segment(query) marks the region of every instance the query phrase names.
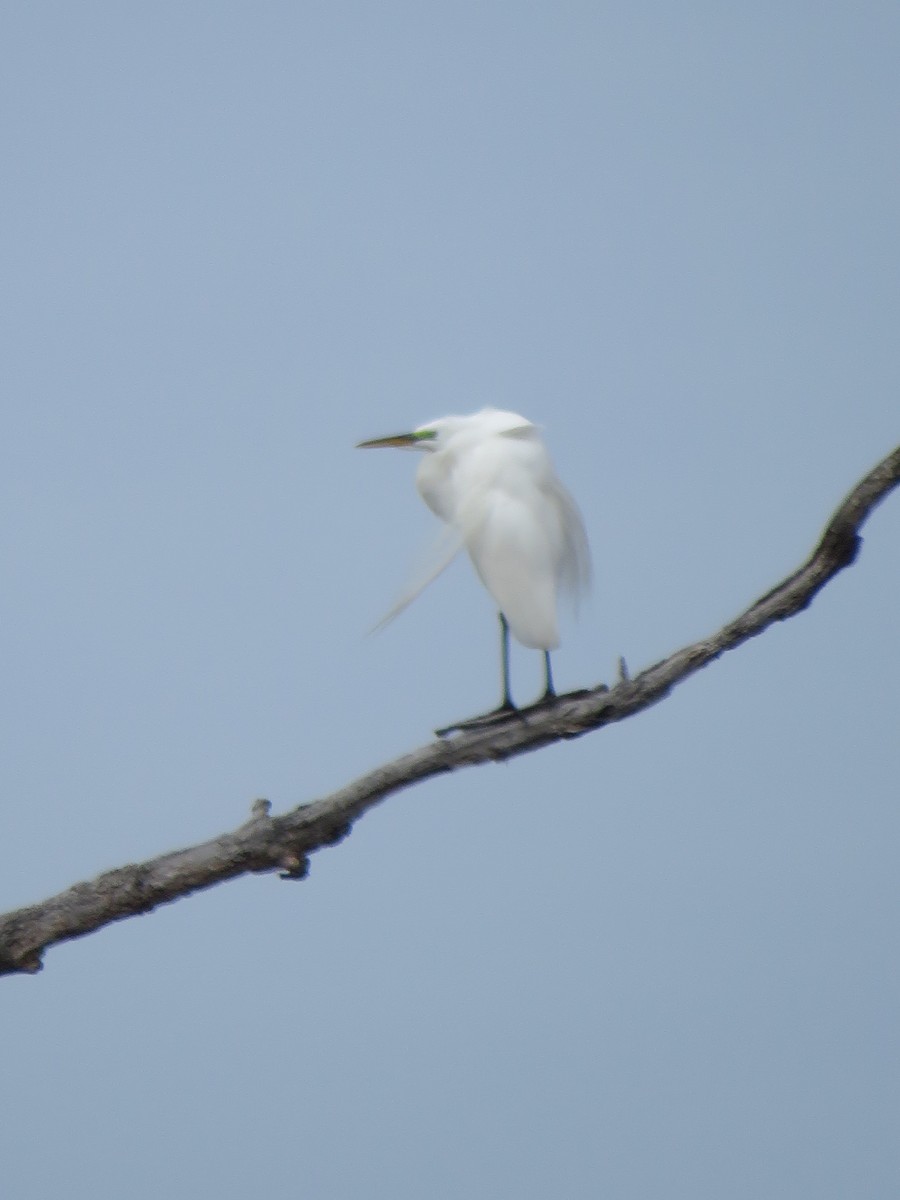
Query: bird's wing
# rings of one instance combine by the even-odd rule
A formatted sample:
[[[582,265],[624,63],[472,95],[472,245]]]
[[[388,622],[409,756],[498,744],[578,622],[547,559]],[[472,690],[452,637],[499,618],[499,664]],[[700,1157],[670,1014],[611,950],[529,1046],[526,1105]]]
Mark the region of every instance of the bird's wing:
[[[412,581],[398,600],[373,628],[372,633],[382,629],[410,605],[425,589],[434,580],[447,568],[462,548],[463,544],[462,536],[453,526],[445,526],[420,570],[416,572]]]
[[[562,540],[562,551],[560,561],[560,588],[576,602],[580,596],[590,590],[592,578],[592,566],[590,549],[581,514],[574,500],[558,479],[554,478],[548,489],[558,515]]]

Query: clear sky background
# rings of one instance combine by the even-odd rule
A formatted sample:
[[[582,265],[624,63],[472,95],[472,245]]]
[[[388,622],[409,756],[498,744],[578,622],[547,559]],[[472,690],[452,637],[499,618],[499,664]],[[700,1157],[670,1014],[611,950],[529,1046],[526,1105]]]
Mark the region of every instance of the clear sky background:
[[[383,633],[366,634],[400,592],[436,524],[414,493],[412,455],[356,453],[355,442],[491,403],[542,423],[558,468],[582,507],[595,554],[596,588],[556,659],[561,688],[610,681],[620,653],[635,671],[722,624],[802,561],[847,489],[898,441],[900,426],[900,10],[895,3],[131,3],[6,4],[0,40],[0,401],[1,909],[20,907],[106,869],[208,838],[243,822],[258,795],[282,810],[321,795],[429,738],[431,729],[496,702],[496,617],[464,561]],[[49,952],[42,975],[0,980],[3,1192],[16,1200],[251,1196],[679,1200],[895,1198],[900,1190],[900,670],[900,495],[868,523],[862,557],[802,614],[711,666],[650,712],[574,743],[431,782],[389,800],[338,847],[315,855],[307,883],[247,878]],[[515,694],[527,701],[540,687],[540,655],[514,655]]]

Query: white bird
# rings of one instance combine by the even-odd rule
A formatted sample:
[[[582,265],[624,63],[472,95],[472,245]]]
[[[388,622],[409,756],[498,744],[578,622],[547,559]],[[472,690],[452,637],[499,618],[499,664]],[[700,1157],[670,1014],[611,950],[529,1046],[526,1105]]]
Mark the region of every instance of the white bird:
[[[497,714],[513,711],[509,677],[509,630],[526,647],[543,650],[545,670],[544,702],[554,696],[549,652],[559,646],[557,611],[559,595],[565,591],[575,597],[589,586],[591,569],[587,538],[577,506],[557,476],[536,425],[515,413],[488,408],[468,416],[447,416],[428,423],[408,433],[361,442],[359,448],[405,447],[425,452],[416,474],[417,488],[428,507],[449,527],[449,542],[433,569],[412,588],[384,620],[393,619],[441,572],[464,546],[478,575],[500,610],[503,696]]]

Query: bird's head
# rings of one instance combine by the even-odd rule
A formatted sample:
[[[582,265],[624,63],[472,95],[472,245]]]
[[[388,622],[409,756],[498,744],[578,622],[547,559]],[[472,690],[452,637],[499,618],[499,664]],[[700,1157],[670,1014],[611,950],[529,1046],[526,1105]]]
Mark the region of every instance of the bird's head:
[[[445,447],[451,439],[460,437],[465,439],[466,444],[479,442],[488,437],[532,429],[532,423],[518,414],[488,408],[467,416],[448,416],[436,419],[410,432],[366,441],[358,444],[357,448],[376,448],[393,447],[434,452]]]

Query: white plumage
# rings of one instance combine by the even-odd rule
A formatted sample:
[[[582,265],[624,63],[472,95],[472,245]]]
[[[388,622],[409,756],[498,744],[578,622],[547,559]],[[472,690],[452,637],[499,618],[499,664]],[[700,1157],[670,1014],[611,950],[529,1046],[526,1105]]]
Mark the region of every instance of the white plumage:
[[[435,431],[436,437],[417,442],[426,452],[415,477],[420,494],[435,514],[457,530],[481,580],[508,621],[514,636],[527,648],[551,650],[559,646],[557,599],[562,590],[576,594],[587,586],[590,576],[590,560],[586,537],[578,509],[556,475],[536,426],[517,414],[488,409],[468,417],[445,417],[415,432]]]
[[[528,647],[548,652],[559,645],[557,605],[561,593],[576,595],[588,587],[591,571],[588,544],[579,510],[557,476],[536,426],[518,414],[489,408],[468,416],[446,416],[419,427],[414,432],[362,443],[363,447],[397,446],[420,449],[425,453],[416,475],[417,488],[429,508],[447,525],[454,535],[437,565],[403,599],[386,619],[397,614],[465,547],[479,576],[518,641]],[[507,656],[504,648],[504,706],[509,707]],[[547,656],[547,694],[553,694]]]

